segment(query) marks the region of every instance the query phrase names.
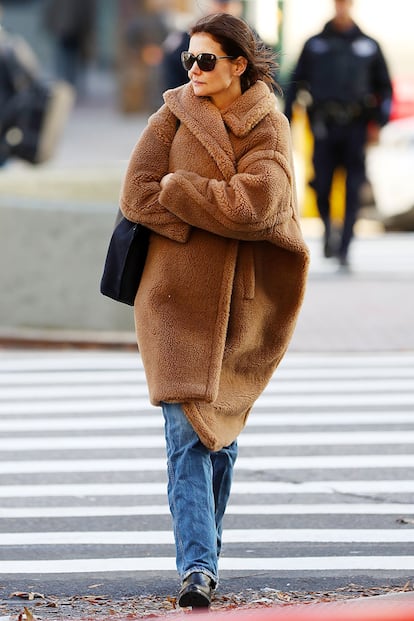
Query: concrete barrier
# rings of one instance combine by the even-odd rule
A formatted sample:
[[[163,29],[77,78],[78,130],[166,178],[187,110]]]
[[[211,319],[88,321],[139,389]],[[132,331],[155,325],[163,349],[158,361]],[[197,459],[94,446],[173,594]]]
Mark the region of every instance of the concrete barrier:
[[[104,205],[99,204],[27,198],[2,198],[0,208],[0,288],[1,292],[0,313],[0,330],[22,328],[65,330],[112,331],[133,331],[133,314],[131,308],[108,299],[100,294],[99,287],[106,251],[117,208],[116,203]]]

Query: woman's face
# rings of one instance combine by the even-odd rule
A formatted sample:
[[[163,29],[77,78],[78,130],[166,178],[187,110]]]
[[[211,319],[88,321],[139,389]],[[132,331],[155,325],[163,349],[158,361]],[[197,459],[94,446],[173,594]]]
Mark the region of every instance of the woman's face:
[[[229,106],[241,93],[240,77],[247,65],[247,60],[240,56],[238,59],[221,59],[217,60],[214,70],[208,72],[200,70],[196,61],[188,72],[189,78],[196,96],[210,97],[212,101],[219,109],[223,109]],[[227,55],[220,44],[216,41],[207,33],[196,33],[191,38],[189,47],[189,51],[195,56],[201,53],[210,53],[214,54],[218,57]]]

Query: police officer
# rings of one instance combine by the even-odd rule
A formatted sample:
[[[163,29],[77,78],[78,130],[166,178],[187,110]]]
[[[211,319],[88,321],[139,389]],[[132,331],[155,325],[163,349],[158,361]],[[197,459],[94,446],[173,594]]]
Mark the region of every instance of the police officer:
[[[354,0],[335,0],[335,16],[325,26],[321,32],[306,41],[286,92],[285,113],[290,121],[292,114],[292,106],[299,92],[307,93],[307,112],[314,141],[313,165],[314,175],[312,186],[316,192],[318,209],[324,225],[324,253],[326,257],[337,256],[341,266],[348,267],[348,252],[359,207],[361,187],[365,180],[365,149],[368,131],[376,134],[389,118],[392,95],[392,87],[385,59],[378,43],[372,38],[363,33],[350,16]],[[338,247],[333,244],[329,199],[334,171],[339,165],[346,171],[346,188],[345,215]]]

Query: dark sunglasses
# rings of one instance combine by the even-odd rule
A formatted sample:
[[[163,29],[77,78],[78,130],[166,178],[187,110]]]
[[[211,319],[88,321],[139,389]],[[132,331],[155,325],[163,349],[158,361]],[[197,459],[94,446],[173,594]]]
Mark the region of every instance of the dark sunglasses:
[[[194,62],[197,62],[199,69],[206,72],[209,72],[214,70],[217,60],[222,59],[234,59],[234,56],[217,56],[211,53],[201,53],[196,56],[186,50],[181,53],[181,58],[182,64],[185,70],[188,71],[192,68]]]

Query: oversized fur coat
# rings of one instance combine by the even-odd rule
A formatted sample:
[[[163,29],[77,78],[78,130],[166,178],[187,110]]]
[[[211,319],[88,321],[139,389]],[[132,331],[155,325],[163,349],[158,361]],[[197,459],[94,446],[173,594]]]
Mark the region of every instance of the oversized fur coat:
[[[223,112],[207,98],[196,97],[190,84],[165,92],[165,104],[151,117],[132,154],[121,194],[121,210],[128,219],[141,222],[152,230],[146,265],[135,301],[135,319],[138,344],[146,373],[151,402],[158,406],[161,401],[182,403],[186,415],[204,445],[214,451],[230,444],[243,429],[252,406],[267,384],[288,346],[303,298],[309,257],[299,227],[288,121],[277,109],[275,96],[260,80]],[[169,172],[173,173],[161,191],[160,180]]]

